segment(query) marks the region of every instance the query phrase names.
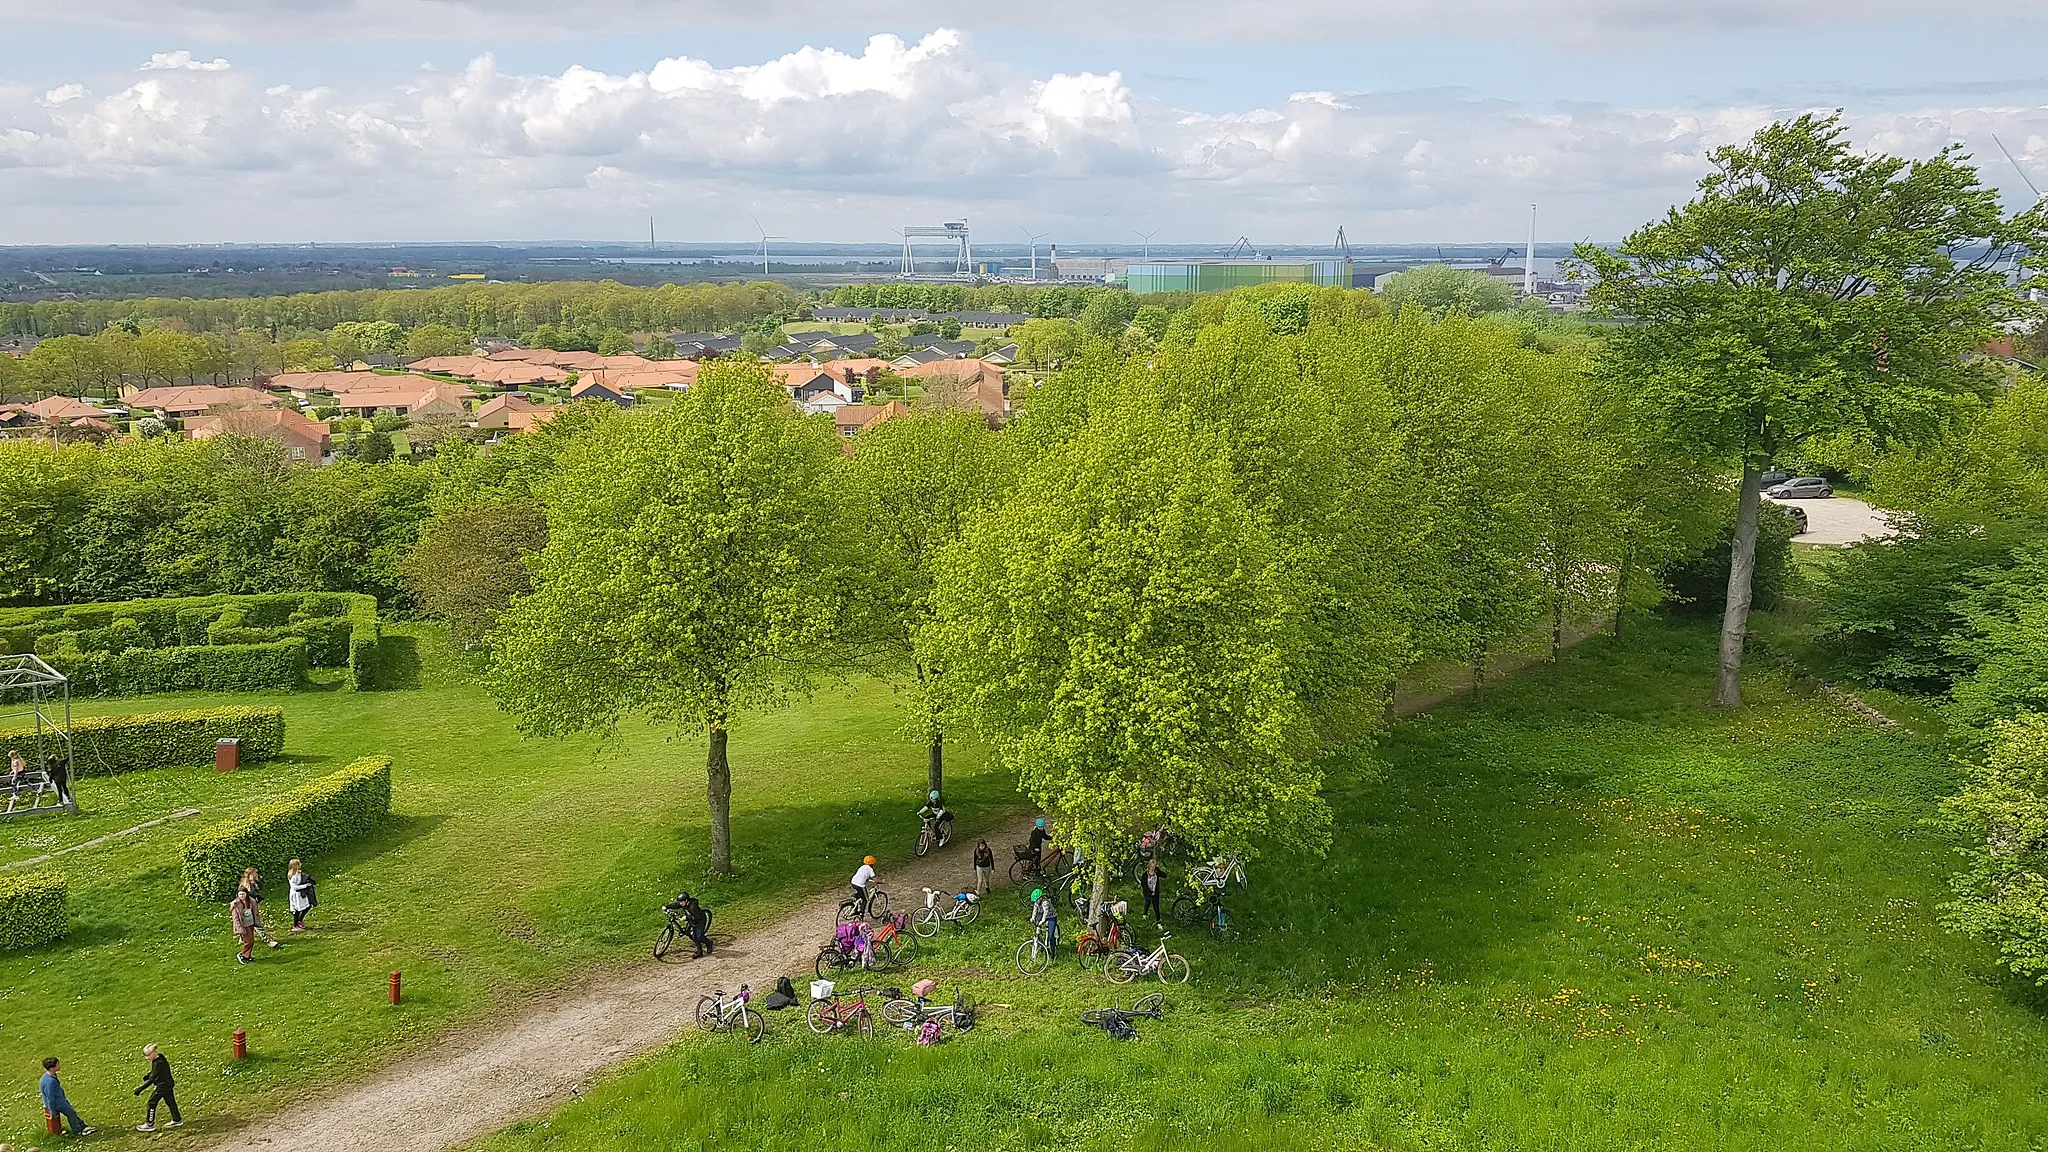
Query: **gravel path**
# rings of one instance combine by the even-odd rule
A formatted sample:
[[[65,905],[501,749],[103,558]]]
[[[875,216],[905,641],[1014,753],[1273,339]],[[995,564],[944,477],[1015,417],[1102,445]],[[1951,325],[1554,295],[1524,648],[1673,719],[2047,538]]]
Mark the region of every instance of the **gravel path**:
[[[667,1044],[693,1023],[695,1006],[702,993],[749,984],[764,997],[778,975],[789,975],[802,993],[818,949],[830,937],[834,911],[845,890],[818,893],[801,912],[729,940],[720,940],[711,958],[664,963],[648,960],[542,998],[518,1015],[460,1030],[360,1083],[294,1106],[288,1113],[241,1126],[208,1145],[211,1149],[274,1152],[338,1152],[359,1149],[387,1152],[438,1152],[567,1103],[591,1076]],[[880,876],[896,911],[911,911],[927,886],[949,891],[971,880],[973,836],[964,834],[948,848]],[[1007,867],[1010,844],[1024,841],[1031,823],[1022,819],[985,833]],[[799,1009],[770,1015],[771,1030],[805,1026]]]

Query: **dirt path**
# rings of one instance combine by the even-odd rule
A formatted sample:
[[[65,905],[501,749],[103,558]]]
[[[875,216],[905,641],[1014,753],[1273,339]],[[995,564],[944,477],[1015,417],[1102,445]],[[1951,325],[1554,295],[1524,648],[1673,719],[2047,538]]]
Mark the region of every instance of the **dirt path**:
[[[242,1126],[209,1144],[211,1149],[309,1152],[372,1149],[382,1152],[438,1152],[567,1103],[596,1074],[668,1043],[692,1023],[698,997],[717,988],[733,992],[744,982],[765,996],[778,975],[790,975],[800,991],[807,986],[817,949],[828,939],[842,888],[808,899],[805,910],[738,937],[722,940],[707,959],[664,963],[653,960],[547,996],[509,1020],[499,1019],[450,1034],[424,1052],[319,1100],[296,1105],[290,1113]],[[897,911],[911,911],[925,886],[949,891],[972,880],[972,836],[963,835],[945,850],[880,875]],[[985,833],[999,854],[998,880],[1009,860],[1008,845],[1024,841],[1030,821],[1018,820]],[[771,1029],[804,1028],[800,1009],[771,1015]]]
[[[652,961],[601,975],[591,983],[560,989],[510,1019],[495,1019],[455,1031],[418,1055],[284,1114],[242,1126],[206,1146],[215,1152],[304,1152],[439,1152],[568,1103],[593,1076],[669,1043],[691,1024],[700,995],[749,983],[764,996],[778,975],[789,974],[802,992],[844,889],[836,888],[807,899],[804,910],[720,944],[711,958],[668,963]],[[971,880],[972,836],[964,835],[946,850],[881,875],[898,911],[910,911],[925,885],[946,891]],[[1424,682],[1403,687],[1394,704],[1397,715],[1412,715],[1460,694],[1463,689]],[[1008,845],[1025,840],[1029,819],[1019,819],[985,833],[998,852],[998,884],[1009,862]],[[1503,653],[1488,674],[1502,677],[1542,660],[1544,652]],[[801,1016],[783,1012],[770,1017],[772,1030],[803,1026]],[[1567,638],[1574,645],[1594,631],[1583,624]]]

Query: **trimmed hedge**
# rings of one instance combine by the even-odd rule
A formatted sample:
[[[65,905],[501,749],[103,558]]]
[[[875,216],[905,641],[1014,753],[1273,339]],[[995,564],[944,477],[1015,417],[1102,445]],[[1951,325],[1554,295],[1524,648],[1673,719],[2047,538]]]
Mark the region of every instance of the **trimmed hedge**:
[[[370,687],[381,641],[381,626],[374,597],[344,592],[190,597],[0,610],[0,652],[35,652],[81,682],[79,691],[115,693],[184,690],[250,690],[296,686],[301,676],[287,667],[346,667],[351,689]],[[297,640],[302,656],[296,662],[275,645]],[[235,650],[235,656],[187,655],[188,650]],[[181,653],[176,656],[145,656],[136,653]]]
[[[271,759],[280,754],[285,738],[284,710],[274,707],[226,707],[202,710],[189,710],[75,719],[71,730],[75,776],[100,775],[167,768],[209,766],[214,760],[216,741],[223,738],[240,739],[239,759],[245,764]],[[0,729],[0,748],[34,735],[33,728]]]
[[[71,679],[73,690],[83,695],[127,695],[187,691],[252,691],[295,688],[303,681],[308,664],[306,642],[300,637],[260,644],[158,648],[132,648],[119,652],[82,652],[70,644],[41,654],[58,671]]]
[[[310,857],[361,836],[389,818],[391,794],[391,758],[369,756],[252,810],[248,815],[195,834],[184,841],[181,848],[184,888],[192,899],[217,901],[231,898],[245,868],[254,865],[267,877],[281,878],[291,859]]]
[[[17,875],[0,875],[0,950],[13,950],[32,947],[61,938],[68,932],[68,883],[62,874],[46,871],[36,871]]]

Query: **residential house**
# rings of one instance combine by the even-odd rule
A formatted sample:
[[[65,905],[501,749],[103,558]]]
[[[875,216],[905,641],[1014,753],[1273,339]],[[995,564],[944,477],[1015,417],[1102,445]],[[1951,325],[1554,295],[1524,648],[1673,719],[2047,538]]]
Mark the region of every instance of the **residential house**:
[[[524,364],[550,366],[568,371],[583,372],[598,370],[606,366],[607,358],[592,352],[580,351],[561,351],[549,349],[512,349],[491,354],[486,359],[501,363],[515,362]]]
[[[982,353],[978,358],[988,363],[1006,366],[1013,364],[1018,356],[1018,345],[1014,343],[1006,343],[987,352]]]
[[[478,356],[429,357],[413,362],[409,367],[415,372],[430,372],[513,388],[537,384],[560,383],[566,381],[571,372],[561,367],[518,359],[495,359]]]
[[[764,351],[761,355],[761,359],[769,361],[780,361],[791,360],[808,355],[810,350],[792,345],[786,344],[772,347]]]
[[[260,390],[243,387],[193,386],[173,386],[127,390],[123,396],[123,402],[131,412],[147,411],[166,418],[183,418],[223,409],[276,407],[279,401],[272,395]]]
[[[901,401],[892,401],[885,405],[845,404],[832,413],[836,429],[842,437],[849,438],[887,419],[908,414],[908,409]]]
[[[230,409],[213,414],[191,417],[185,423],[186,434],[193,440],[204,440],[223,435],[234,435],[269,439],[282,443],[291,458],[316,464],[323,462],[330,454],[329,425],[289,409],[273,408],[269,409]]]
[[[631,400],[624,394],[605,385],[595,375],[581,380],[570,389],[571,400],[591,400],[607,402],[623,407],[631,405]]]
[[[53,395],[26,406],[25,410],[37,421],[50,426],[64,425],[80,419],[99,419],[106,414],[100,409],[71,398]]]
[[[851,383],[821,369],[816,375],[791,389],[793,399],[808,414],[833,411],[844,405],[858,403],[864,398],[865,385]]]
[[[890,366],[899,372],[905,369],[918,367],[948,358],[943,353],[927,350],[920,350],[907,353],[891,361]]]
[[[924,384],[925,402],[937,408],[979,411],[993,427],[1006,422],[1010,410],[1004,373],[1000,366],[976,359],[948,359],[899,370],[901,375],[920,379]]]
[[[906,343],[914,348],[936,353],[949,358],[965,358],[973,355],[977,345],[974,341],[958,340],[946,340],[930,336],[907,338]]]
[[[480,430],[522,432],[552,419],[559,410],[556,406],[536,404],[525,397],[515,393],[504,393],[487,401],[476,410],[475,426]]]
[[[1025,322],[1033,318],[1029,315],[1009,312],[962,310],[945,314],[947,318],[956,320],[964,326],[1005,329]]]
[[[821,370],[849,384],[872,384],[882,372],[890,368],[889,362],[874,358],[833,359],[819,366]]]
[[[670,334],[669,340],[676,346],[678,357],[692,361],[717,358],[738,350],[743,342],[743,337],[698,333],[678,333]]]
[[[428,381],[424,387],[384,388],[361,389],[335,395],[333,405],[345,414],[366,417],[373,416],[381,411],[388,411],[417,420],[468,419],[468,401],[476,396],[466,385]]]

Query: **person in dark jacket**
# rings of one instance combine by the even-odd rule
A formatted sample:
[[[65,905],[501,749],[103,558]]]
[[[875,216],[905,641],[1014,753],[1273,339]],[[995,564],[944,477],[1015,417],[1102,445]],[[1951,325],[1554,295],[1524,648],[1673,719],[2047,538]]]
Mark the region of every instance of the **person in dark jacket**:
[[[1159,861],[1155,858],[1148,859],[1146,871],[1141,878],[1141,887],[1144,894],[1144,911],[1155,919],[1155,926],[1161,926],[1163,919],[1161,912],[1161,893],[1163,878],[1159,870]]]
[[[140,1132],[151,1132],[156,1130],[155,1118],[159,1102],[167,1108],[170,1118],[165,1127],[176,1128],[182,1126],[182,1117],[174,1095],[174,1080],[169,1062],[154,1043],[144,1046],[143,1053],[150,1066],[134,1094],[139,1096],[146,1090],[151,1091],[146,1106],[145,1122],[136,1129]]]
[[[982,838],[978,842],[973,854],[973,863],[975,871],[977,895],[987,895],[991,886],[995,860],[993,852],[986,839]]]

